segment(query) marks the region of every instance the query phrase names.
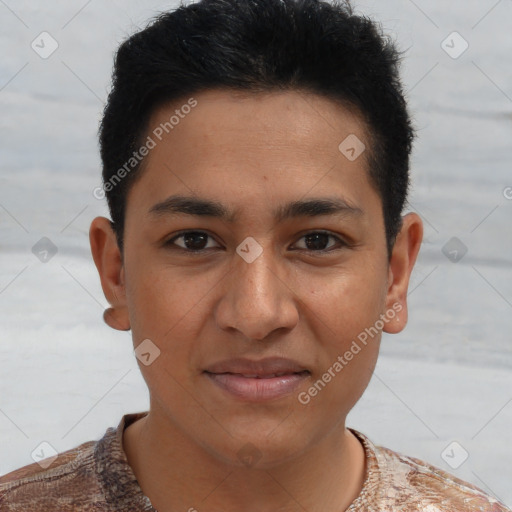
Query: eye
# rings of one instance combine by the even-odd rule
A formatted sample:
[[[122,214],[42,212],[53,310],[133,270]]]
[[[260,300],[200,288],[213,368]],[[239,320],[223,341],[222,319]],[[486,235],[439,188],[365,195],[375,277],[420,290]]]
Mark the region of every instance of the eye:
[[[331,252],[333,246],[330,246],[330,248],[325,248],[326,244],[328,244],[329,239],[332,239],[338,242],[338,245],[342,247],[349,245],[338,237],[328,232],[322,231],[314,231],[306,234],[302,236],[300,240],[304,239],[306,247],[300,248],[299,249],[311,250],[314,252]]]
[[[203,231],[185,231],[175,236],[169,240],[164,244],[167,246],[175,246],[189,252],[202,252],[213,247],[208,247],[207,241],[209,238],[213,240],[213,238],[207,233]],[[175,243],[175,241],[183,238],[183,245]]]
[[[179,248],[190,253],[201,253],[216,247],[208,244],[208,239],[213,240],[212,236],[203,231],[183,231],[167,241],[164,245],[173,248]],[[315,231],[303,235],[300,240],[305,239],[305,247],[299,247],[299,250],[305,250],[318,253],[323,253],[333,251],[333,245],[325,247],[330,238],[338,243],[338,248],[347,246],[348,244],[338,237],[328,232],[322,231]],[[175,242],[181,239],[183,240],[182,245]]]

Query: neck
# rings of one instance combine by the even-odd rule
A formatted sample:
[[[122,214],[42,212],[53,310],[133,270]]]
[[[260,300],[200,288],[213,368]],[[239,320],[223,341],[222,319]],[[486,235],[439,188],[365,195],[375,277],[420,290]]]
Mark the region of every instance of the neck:
[[[365,470],[365,458],[364,449],[359,440],[343,426],[335,429],[320,441],[293,458],[264,469],[231,464],[212,455],[173,424],[159,418],[150,412],[146,417],[140,419],[125,429],[123,437],[123,447],[130,465],[144,494],[149,497],[157,512],[186,511],[205,511],[222,510],[228,512],[244,510],[248,512],[276,511],[283,512],[338,512],[346,510],[362,490]]]

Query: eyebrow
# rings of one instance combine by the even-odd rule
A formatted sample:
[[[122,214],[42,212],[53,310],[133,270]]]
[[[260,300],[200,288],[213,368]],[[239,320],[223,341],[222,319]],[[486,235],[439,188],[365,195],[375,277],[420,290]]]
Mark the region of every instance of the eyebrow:
[[[239,210],[232,210],[217,201],[190,196],[172,195],[151,207],[148,213],[155,218],[181,214],[204,217],[218,218],[230,223],[236,222]],[[289,219],[303,216],[308,217],[325,216],[330,215],[356,217],[364,214],[362,209],[350,203],[345,199],[338,197],[325,197],[298,201],[293,201],[280,206],[273,211],[273,215],[278,223]]]

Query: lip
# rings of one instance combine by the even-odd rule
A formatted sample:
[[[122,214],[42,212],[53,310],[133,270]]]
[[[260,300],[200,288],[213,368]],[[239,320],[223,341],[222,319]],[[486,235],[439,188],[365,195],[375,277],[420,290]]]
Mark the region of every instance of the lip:
[[[208,367],[204,373],[215,385],[240,399],[248,401],[260,401],[278,398],[291,393],[312,373],[299,363],[293,360],[277,357],[271,357],[259,360],[254,360],[239,358],[221,361]]]
[[[297,373],[291,373],[276,377],[245,377],[241,374],[229,373],[215,373],[205,372],[205,375],[215,384],[219,387],[240,399],[247,401],[261,401],[279,398],[293,392],[310,374],[308,371]]]
[[[253,375],[264,378],[276,373],[291,374],[305,371],[309,371],[306,367],[294,360],[280,357],[269,357],[258,360],[253,360],[245,358],[234,358],[221,361],[211,365],[205,369],[206,372],[216,374],[227,373]]]

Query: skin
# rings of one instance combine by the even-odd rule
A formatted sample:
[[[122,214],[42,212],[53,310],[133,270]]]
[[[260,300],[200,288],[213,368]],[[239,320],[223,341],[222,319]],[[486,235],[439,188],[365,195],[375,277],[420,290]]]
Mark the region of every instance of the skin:
[[[399,333],[407,324],[407,287],[423,236],[422,222],[415,212],[405,216],[389,262],[387,253],[381,200],[368,178],[365,154],[350,162],[337,147],[351,133],[370,146],[361,117],[326,98],[298,91],[246,94],[211,89],[194,96],[198,103],[146,157],[142,174],[129,191],[127,200],[124,255],[120,254],[108,218],[94,218],[90,230],[91,249],[105,295],[112,307],[104,319],[115,329],[131,329],[134,346],[149,338],[162,351],[150,366],[139,365],[150,392],[150,414],[127,428],[122,443],[140,486],[159,512],[179,510],[317,512],[345,510],[361,491],[365,467],[363,446],[345,426],[346,417],[368,386],[377,360],[381,334],[376,335],[307,405],[299,402],[297,394],[309,388],[351,345],[358,335],[399,302],[402,310],[382,328],[386,333]],[[291,357],[312,372],[300,388],[288,395],[264,402],[244,402],[217,388],[202,372],[214,362],[237,356],[255,359],[271,356]],[[150,208],[175,193],[214,200],[239,213],[235,222],[189,214],[150,216]],[[363,212],[359,214],[303,216],[277,222],[271,212],[288,201],[340,197]],[[250,235],[264,250],[252,263],[245,262],[235,250]],[[205,231],[212,238],[186,243],[183,237],[174,240],[175,246],[163,244],[185,229]],[[247,442],[255,446],[261,458],[253,466],[244,466],[237,453]],[[150,128],[166,121],[183,102],[164,106],[152,113]],[[332,235],[316,245],[303,236],[322,229]],[[207,248],[201,255],[189,253],[196,247]]]

